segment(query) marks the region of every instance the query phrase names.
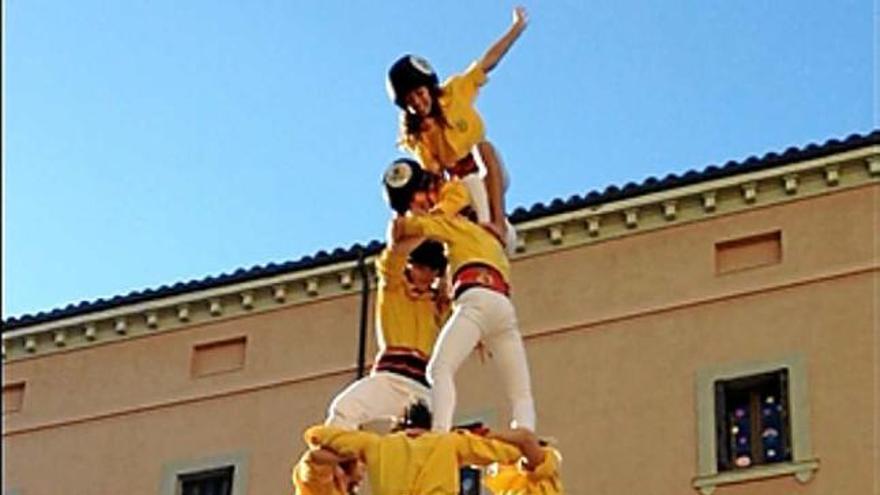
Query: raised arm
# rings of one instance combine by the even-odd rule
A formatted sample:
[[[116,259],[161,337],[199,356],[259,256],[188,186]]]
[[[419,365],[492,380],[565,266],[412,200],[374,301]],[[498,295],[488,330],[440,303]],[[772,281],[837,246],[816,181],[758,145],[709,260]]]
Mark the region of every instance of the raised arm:
[[[350,458],[348,458],[338,455],[331,451],[323,448],[309,450],[305,455],[304,461],[318,465],[336,465]]]
[[[359,431],[351,431],[340,428],[322,425],[309,428],[304,435],[307,444],[313,449],[325,448],[343,457],[362,457],[370,446],[378,440],[378,436],[372,433]]]
[[[504,464],[510,464],[516,462],[522,455],[520,449],[513,444],[499,439],[489,438],[462,431],[457,431],[449,434],[455,443],[460,465],[486,465],[496,462]]]
[[[527,25],[527,14],[523,7],[519,6],[514,9],[513,16],[513,22],[509,28],[483,55],[477,62],[485,73],[492,71],[512,45],[525,29]]]

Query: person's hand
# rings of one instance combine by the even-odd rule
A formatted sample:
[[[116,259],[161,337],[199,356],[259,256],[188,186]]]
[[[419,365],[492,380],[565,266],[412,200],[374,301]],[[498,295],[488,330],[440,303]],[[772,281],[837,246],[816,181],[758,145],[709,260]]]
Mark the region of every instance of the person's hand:
[[[526,27],[528,22],[528,16],[525,8],[521,6],[516,6],[513,12],[513,27],[519,31],[523,31]]]
[[[479,225],[482,227],[495,237],[502,245],[506,247],[506,225],[502,224],[492,223],[480,223]]]

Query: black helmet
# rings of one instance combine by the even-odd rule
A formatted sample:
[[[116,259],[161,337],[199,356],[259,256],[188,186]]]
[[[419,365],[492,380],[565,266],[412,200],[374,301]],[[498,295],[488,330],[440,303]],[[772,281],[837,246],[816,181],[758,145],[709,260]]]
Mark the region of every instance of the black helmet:
[[[418,191],[425,190],[431,182],[431,174],[424,171],[415,160],[404,158],[399,158],[390,165],[383,175],[383,183],[385,187],[386,199],[393,210],[402,215],[408,211],[414,194]]]
[[[445,272],[447,264],[447,259],[445,255],[445,249],[443,244],[434,240],[426,239],[410,252],[408,260],[411,263],[424,266],[437,271],[441,273]]]
[[[437,74],[426,60],[420,56],[408,54],[397,60],[389,69],[386,84],[386,88],[392,101],[402,109],[406,109],[405,96],[411,91],[421,86],[435,87],[440,83]]]

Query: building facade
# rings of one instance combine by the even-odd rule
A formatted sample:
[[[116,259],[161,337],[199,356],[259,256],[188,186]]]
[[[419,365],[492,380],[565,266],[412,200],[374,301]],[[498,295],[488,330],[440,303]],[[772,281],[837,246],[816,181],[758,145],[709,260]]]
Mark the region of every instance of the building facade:
[[[526,344],[538,414],[538,433],[554,437],[563,455],[563,479],[570,494],[857,494],[878,493],[878,302],[880,298],[880,131],[638,184],[536,206],[513,214],[520,236],[513,264],[513,294]],[[231,274],[5,320],[3,331],[3,494],[101,493],[181,494],[209,486],[236,495],[290,492],[289,469],[304,448],[300,433],[322,419],[331,398],[356,376],[362,278],[356,258],[363,253],[368,269],[380,246],[373,244]],[[458,421],[481,420],[496,428],[507,424],[508,409],[491,361],[471,357],[458,373]],[[368,361],[376,351],[371,322],[366,345]]]

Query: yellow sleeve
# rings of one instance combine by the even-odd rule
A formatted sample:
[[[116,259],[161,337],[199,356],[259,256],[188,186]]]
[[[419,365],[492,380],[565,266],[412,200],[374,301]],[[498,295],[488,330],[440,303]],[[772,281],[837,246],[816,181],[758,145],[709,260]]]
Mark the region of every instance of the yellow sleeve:
[[[487,465],[496,462],[508,464],[514,462],[522,456],[520,450],[514,446],[501,441],[487,438],[472,434],[468,432],[456,432],[456,450],[461,464]]]
[[[484,485],[495,495],[502,495],[525,494],[530,492],[525,491],[528,485],[528,481],[524,473],[520,472],[517,466],[505,464],[490,467],[483,481]]]
[[[403,282],[403,273],[407,260],[407,256],[400,252],[386,247],[380,254],[375,263],[378,276],[380,280],[387,288]]]
[[[326,447],[340,455],[362,457],[370,446],[379,439],[375,433],[347,430],[340,428],[328,426],[313,426],[306,431],[305,436],[305,440],[308,445],[312,447]]]
[[[422,236],[443,242],[449,242],[452,238],[452,230],[450,226],[450,217],[438,214],[418,214],[405,217],[403,224],[403,232],[405,237]]]
[[[530,495],[560,495],[564,493],[559,471],[561,457],[556,449],[546,448],[544,452],[544,461],[533,471],[524,471],[517,465],[499,465],[494,471],[490,470],[483,483],[496,495],[511,495],[515,494]]]
[[[475,99],[479,88],[487,82],[487,75],[478,62],[474,61],[463,73],[453,76],[445,82],[444,88],[449,88],[456,98],[461,98],[471,102]]]
[[[471,203],[471,198],[467,188],[460,180],[452,179],[444,183],[439,192],[437,204],[431,209],[431,213],[437,213],[449,216],[455,215],[459,213]]]

